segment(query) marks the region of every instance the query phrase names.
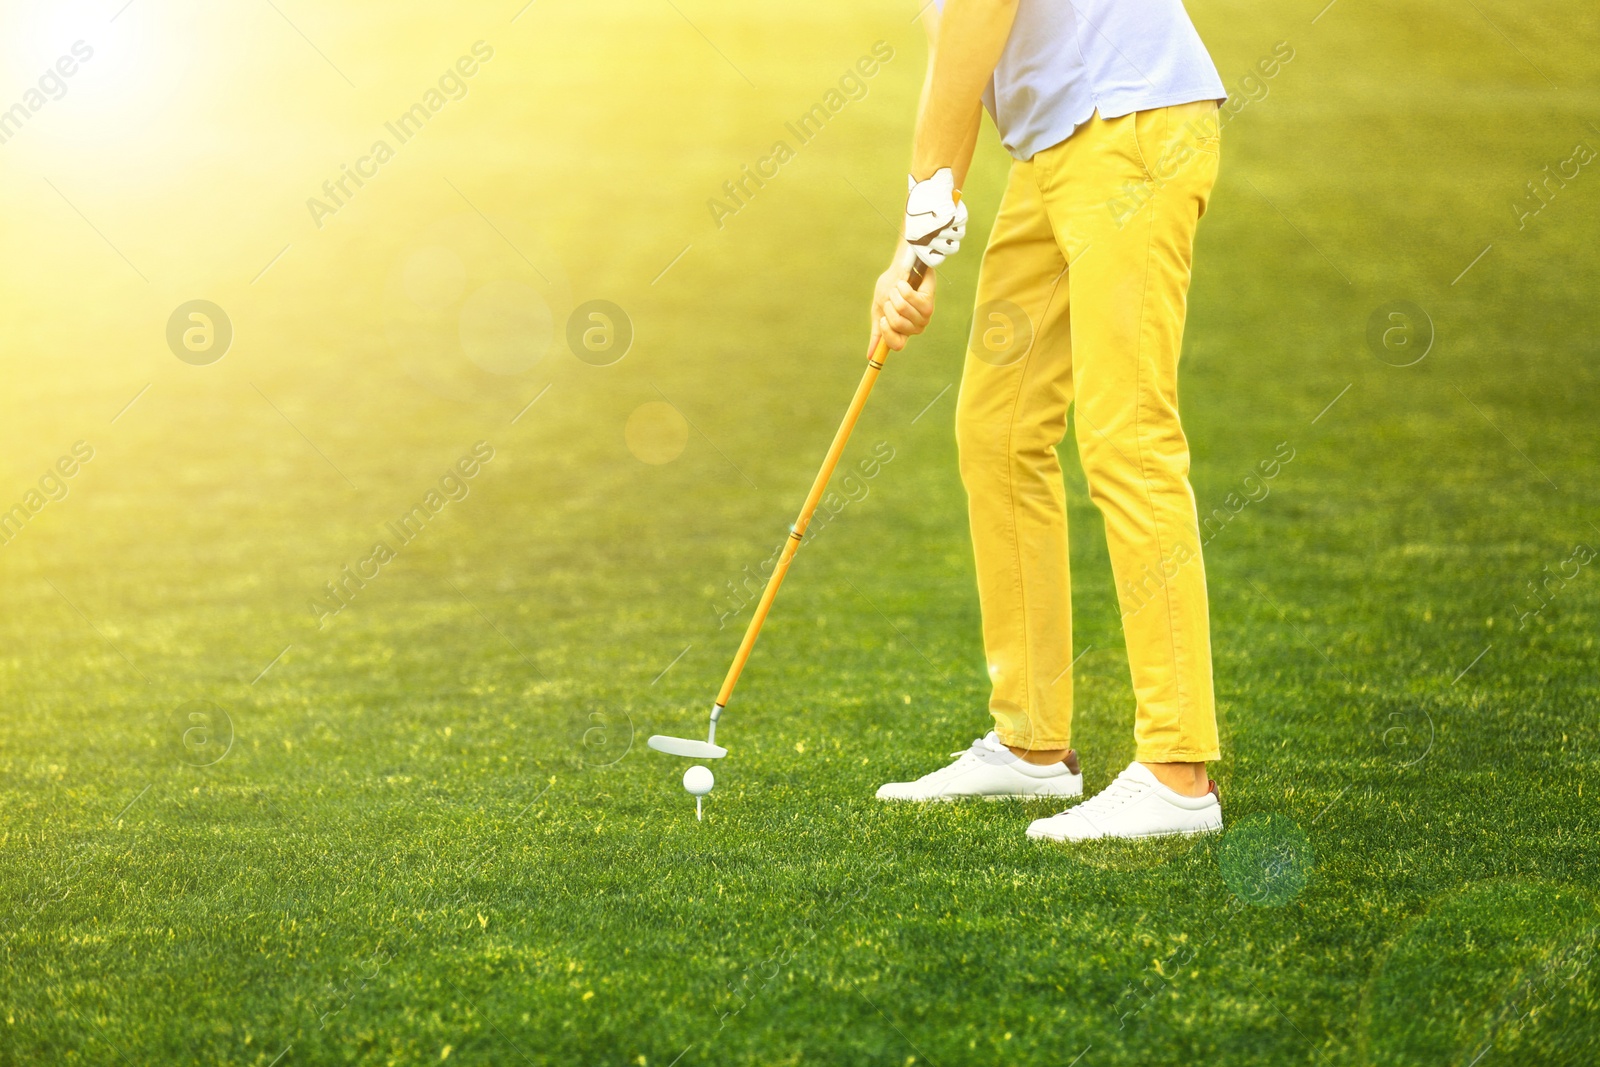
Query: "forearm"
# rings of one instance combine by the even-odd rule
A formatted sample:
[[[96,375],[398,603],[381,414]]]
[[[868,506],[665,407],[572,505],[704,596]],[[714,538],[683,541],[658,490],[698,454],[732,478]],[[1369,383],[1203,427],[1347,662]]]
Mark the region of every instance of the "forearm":
[[[1016,13],[1016,0],[948,0],[937,27],[927,81],[924,86],[913,145],[911,174],[921,181],[943,167],[951,167],[959,188],[970,164],[981,117],[981,95],[991,76],[1009,35]]]
[[[957,189],[964,187],[980,131],[983,111],[981,103],[973,107],[967,130],[961,145],[951,163]]]

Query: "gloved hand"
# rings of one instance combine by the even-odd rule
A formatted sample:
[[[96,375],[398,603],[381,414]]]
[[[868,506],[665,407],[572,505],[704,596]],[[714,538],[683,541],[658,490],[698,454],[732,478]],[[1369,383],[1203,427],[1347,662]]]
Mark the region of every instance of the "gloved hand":
[[[919,259],[929,267],[938,267],[943,260],[957,251],[964,236],[968,214],[966,206],[956,199],[952,170],[946,166],[919,183],[908,175],[908,196],[904,226],[904,237]]]

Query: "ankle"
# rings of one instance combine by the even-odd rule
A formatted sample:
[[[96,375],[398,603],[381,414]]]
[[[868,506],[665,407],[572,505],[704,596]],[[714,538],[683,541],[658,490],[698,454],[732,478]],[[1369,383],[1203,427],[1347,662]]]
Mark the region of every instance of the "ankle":
[[[1138,761],[1155,776],[1160,783],[1178,794],[1189,797],[1202,797],[1209,791],[1210,783],[1204,762],[1156,762]]]
[[[1028,749],[1020,746],[1008,745],[1009,751],[1019,759],[1031,765],[1044,766],[1065,762],[1072,773],[1077,773],[1077,760],[1075,752],[1070,748],[1048,749]]]

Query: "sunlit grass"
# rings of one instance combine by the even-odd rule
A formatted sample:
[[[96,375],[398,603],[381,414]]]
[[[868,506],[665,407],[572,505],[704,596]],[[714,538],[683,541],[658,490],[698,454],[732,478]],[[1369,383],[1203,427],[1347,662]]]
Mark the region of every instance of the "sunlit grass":
[[[698,824],[677,762],[644,749],[650,732],[697,733],[748,612],[740,586],[780,542],[860,371],[865,297],[888,252],[924,52],[914,7],[471,5],[418,15],[373,8],[170,11],[138,0],[82,72],[1,151],[9,214],[0,505],[29,512],[0,550],[0,1063],[1042,1063],[1468,1063],[1488,1043],[1521,1062],[1576,1062],[1596,1041],[1592,968],[1598,579],[1573,548],[1598,545],[1592,289],[1600,180],[1586,168],[1520,230],[1508,205],[1591,130],[1595,34],[1578,7],[1466,11],[1431,3],[1286,11],[1252,1],[1192,6],[1229,86],[1286,40],[1295,54],[1224,130],[1222,179],[1201,231],[1182,386],[1197,496],[1208,515],[1282,447],[1295,455],[1206,545],[1225,758],[1215,768],[1234,838],[1057,849],[1021,837],[1036,804],[885,808],[871,799],[881,780],[919,774],[987,728],[977,608],[950,420],[980,246],[1006,167],[990,146],[968,182],[974,245],[944,272],[936,328],[889,366],[848,456],[860,480],[795,569],[718,734],[732,750]],[[1092,791],[1132,758],[1131,696],[1100,525],[1068,446],[1080,749]],[[894,57],[719,230],[708,203],[881,40]],[[306,204],[481,39],[495,54],[319,228]],[[236,337],[216,363],[181,363],[164,340],[172,309],[201,297],[226,310]],[[1368,318],[1397,299],[1423,307],[1437,334],[1425,360],[1394,368],[1368,350]],[[593,299],[622,307],[634,339],[616,363],[568,349],[568,314]],[[41,487],[80,440],[94,456]],[[155,38],[161,50],[116,57],[117,42]],[[86,40],[117,7],[83,15]]]

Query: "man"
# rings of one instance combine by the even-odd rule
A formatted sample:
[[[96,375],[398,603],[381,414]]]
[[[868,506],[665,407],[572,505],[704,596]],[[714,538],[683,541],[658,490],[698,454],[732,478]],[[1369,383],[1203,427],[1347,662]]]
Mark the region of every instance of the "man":
[[[968,497],[995,729],[948,765],[913,782],[886,784],[877,795],[885,800],[942,800],[968,796],[1081,798],[1082,778],[1071,740],[1072,649],[1065,498],[1056,446],[1065,435],[1069,405],[1091,497],[1101,513],[1120,601],[1135,698],[1136,759],[1101,794],[1028,827],[1029,837],[1059,840],[1200,833],[1222,829],[1220,801],[1205,764],[1220,757],[1213,699],[1207,597],[1186,440],[1177,415],[1177,375],[1194,234],[1217,174],[1221,81],[1180,0],[951,0],[926,14],[932,52],[916,125],[904,236],[873,297],[871,347],[881,335],[897,351],[934,313],[935,271],[914,291],[905,280],[914,254],[932,267],[957,250],[967,210],[956,192],[969,167],[985,106],[1014,162],[982,263],[956,418],[960,468]]]

